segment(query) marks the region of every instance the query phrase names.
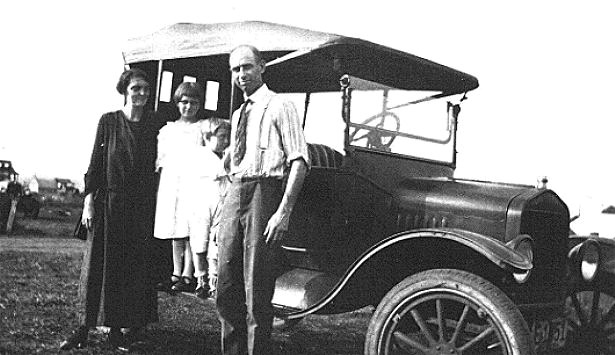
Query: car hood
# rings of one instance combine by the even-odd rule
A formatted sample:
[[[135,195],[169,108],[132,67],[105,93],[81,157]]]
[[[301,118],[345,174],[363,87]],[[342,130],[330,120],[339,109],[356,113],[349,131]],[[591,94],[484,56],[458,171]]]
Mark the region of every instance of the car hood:
[[[530,186],[445,178],[404,179],[393,193],[396,197],[394,204],[397,216],[397,227],[398,231],[420,228],[448,227],[464,229],[496,237],[501,240],[505,239],[507,217],[515,207],[524,205],[518,201],[528,201],[544,191]]]

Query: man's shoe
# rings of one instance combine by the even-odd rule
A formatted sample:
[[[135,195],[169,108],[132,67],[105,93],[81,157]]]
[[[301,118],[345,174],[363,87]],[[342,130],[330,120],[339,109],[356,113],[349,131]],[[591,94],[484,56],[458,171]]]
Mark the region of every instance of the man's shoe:
[[[60,350],[80,349],[86,346],[88,333],[88,328],[83,326],[77,329],[70,337],[60,343]]]

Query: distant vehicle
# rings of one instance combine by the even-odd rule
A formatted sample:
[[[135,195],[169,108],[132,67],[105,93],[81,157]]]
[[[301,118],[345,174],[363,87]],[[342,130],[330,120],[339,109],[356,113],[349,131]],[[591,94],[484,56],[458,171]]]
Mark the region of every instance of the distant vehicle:
[[[77,194],[80,192],[73,181],[69,179],[59,178],[55,178],[56,188],[58,192]]]
[[[525,354],[567,348],[571,354],[614,354],[615,298],[615,241],[569,235],[569,209],[555,192],[547,188],[454,178],[458,119],[465,96],[480,85],[475,77],[411,54],[355,38],[261,22],[242,22],[218,24],[178,24],[130,41],[123,55],[128,66],[144,69],[157,83],[152,107],[163,114],[175,111],[169,95],[182,80],[198,80],[207,88],[205,104],[208,114],[226,117],[241,104],[241,93],[232,87],[228,67],[228,54],[233,47],[246,43],[255,45],[269,62],[265,75],[269,87],[294,101],[304,122],[312,166],[292,217],[289,234],[283,242],[283,269],[278,277],[273,302],[278,316],[291,322],[311,314],[329,314],[353,310],[372,305],[376,307],[368,327],[364,348],[365,354]]]

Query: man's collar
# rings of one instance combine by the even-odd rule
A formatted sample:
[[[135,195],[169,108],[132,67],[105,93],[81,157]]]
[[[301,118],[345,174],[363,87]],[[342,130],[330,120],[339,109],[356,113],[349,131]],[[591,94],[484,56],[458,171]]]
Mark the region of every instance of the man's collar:
[[[248,96],[247,97],[244,93],[244,101],[248,100],[249,98],[252,102],[256,102],[261,101],[266,97],[267,93],[269,90],[266,84],[264,82],[252,95]]]

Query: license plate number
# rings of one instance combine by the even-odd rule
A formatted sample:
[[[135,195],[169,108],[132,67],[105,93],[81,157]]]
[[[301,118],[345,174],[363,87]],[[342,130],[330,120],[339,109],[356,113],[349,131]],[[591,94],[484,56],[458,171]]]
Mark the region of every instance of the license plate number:
[[[532,326],[532,332],[536,346],[536,350],[540,351],[557,349],[562,348],[565,344],[568,331],[568,324],[565,318],[556,318],[549,320],[536,320]]]

